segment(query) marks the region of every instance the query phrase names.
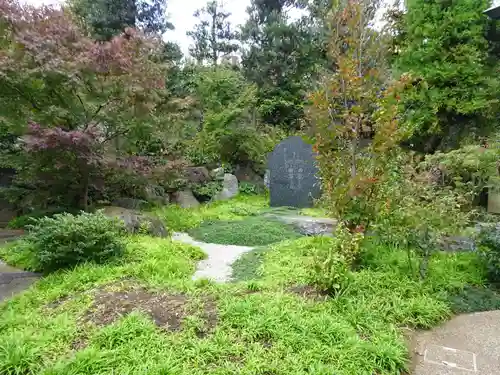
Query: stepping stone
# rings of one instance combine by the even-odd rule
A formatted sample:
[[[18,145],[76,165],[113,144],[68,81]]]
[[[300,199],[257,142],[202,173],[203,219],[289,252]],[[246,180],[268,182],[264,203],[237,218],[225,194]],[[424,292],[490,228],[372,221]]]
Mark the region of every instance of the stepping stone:
[[[469,375],[473,374],[484,375],[500,375],[500,311],[491,311],[458,316],[434,330],[418,333],[414,339],[414,371],[410,374],[419,375]]]
[[[231,280],[232,269],[232,265],[241,255],[255,249],[252,247],[229,245],[213,244],[197,241],[185,233],[174,233],[172,239],[183,243],[199,247],[207,254],[207,259],[203,260],[198,263],[197,270],[193,276],[193,280],[202,279],[209,279],[218,282],[227,282]]]

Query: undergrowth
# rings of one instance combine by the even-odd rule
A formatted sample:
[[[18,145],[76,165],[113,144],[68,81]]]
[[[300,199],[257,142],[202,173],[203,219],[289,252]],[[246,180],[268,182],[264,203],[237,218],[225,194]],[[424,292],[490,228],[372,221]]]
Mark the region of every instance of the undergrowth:
[[[194,209],[187,209],[172,205],[160,208],[157,213],[159,217],[163,218],[166,222],[169,229],[178,232],[184,232],[190,229],[197,227],[204,221],[227,220],[237,220],[260,214],[268,209],[268,197],[262,195],[256,196],[250,196],[240,195],[230,201],[220,201],[207,204]]]
[[[310,268],[316,253],[332,247],[332,239],[324,237],[302,237],[259,248],[246,256],[246,264],[251,266],[241,278],[247,281],[224,284],[190,280],[197,262],[204,254],[198,249],[165,239],[153,239],[149,237],[134,237],[128,240],[124,257],[105,265],[83,264],[70,271],[59,271],[41,280],[26,292],[0,305],[0,374],[4,375],[151,374],[201,375],[206,374],[286,374],[295,375],[318,374],[400,374],[407,370],[409,355],[403,333],[406,328],[429,328],[449,318],[454,310],[450,299],[472,287],[482,288],[485,277],[474,253],[450,253],[436,254],[430,259],[428,278],[421,282],[412,272],[405,252],[394,248],[365,244],[358,269],[352,272],[349,283],[332,298],[318,300],[297,294],[294,287],[306,285],[310,277]],[[212,332],[199,335],[202,322],[197,314],[186,316],[181,330],[173,332],[156,327],[150,317],[138,310],[102,327],[81,320],[94,304],[93,294],[100,286],[112,284],[119,291],[122,282],[134,282],[155,293],[167,293],[191,300],[211,300],[216,308],[217,321]],[[8,248],[1,251],[6,259],[23,259],[19,254],[10,254]],[[220,212],[228,213],[227,207],[220,206]]]
[[[288,239],[295,239],[300,237],[301,235],[295,231],[290,226],[270,219],[265,217],[252,217],[241,220],[204,222],[200,226],[189,231],[189,234],[194,238],[204,242],[211,243],[246,246],[259,246],[266,245],[282,241]]]

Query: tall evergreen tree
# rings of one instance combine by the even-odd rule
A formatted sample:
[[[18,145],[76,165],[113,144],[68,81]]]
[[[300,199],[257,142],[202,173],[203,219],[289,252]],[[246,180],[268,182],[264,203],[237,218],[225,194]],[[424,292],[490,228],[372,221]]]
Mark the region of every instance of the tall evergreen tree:
[[[414,135],[412,142],[418,149],[429,152],[439,149],[447,149],[457,147],[460,139],[467,135],[476,136],[487,133],[497,114],[499,81],[493,67],[498,63],[488,58],[489,45],[485,36],[490,22],[483,12],[489,5],[489,0],[407,0],[406,11],[398,25],[405,38],[399,41],[395,67],[400,73],[409,72],[420,84],[405,95],[405,123],[408,131]]]
[[[288,129],[299,129],[303,116],[303,108],[305,95],[318,61],[317,45],[312,38],[310,25],[303,18],[293,21],[289,15],[289,11],[294,8],[301,8],[299,2],[291,0],[253,0],[247,11],[250,18],[242,28],[242,42],[244,46],[242,61],[243,69],[247,78],[258,85],[259,109],[261,116],[267,123],[281,126]]]
[[[162,33],[168,29],[173,29],[172,24],[167,21],[165,12],[166,8],[166,0],[70,0],[69,5],[72,12],[88,26],[95,39],[102,40],[109,40],[114,36],[120,34],[125,28],[130,27],[138,28],[147,33]]]
[[[205,7],[196,11],[194,15],[200,20],[193,30],[186,34],[193,39],[194,44],[190,49],[190,54],[200,63],[208,61],[215,67],[218,63],[220,57],[226,56],[238,50],[238,45],[236,42],[239,34],[233,29],[229,20],[231,13],[224,10],[223,6],[216,0],[208,2]]]

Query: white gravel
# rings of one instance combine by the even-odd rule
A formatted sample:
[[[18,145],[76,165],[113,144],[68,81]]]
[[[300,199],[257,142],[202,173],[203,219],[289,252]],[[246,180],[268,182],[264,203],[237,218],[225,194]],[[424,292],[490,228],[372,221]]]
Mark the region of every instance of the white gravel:
[[[243,254],[248,252],[254,249],[254,247],[214,244],[196,241],[192,237],[185,233],[174,233],[171,239],[184,243],[199,247],[208,255],[207,259],[200,261],[197,267],[197,270],[193,276],[193,280],[205,278],[218,282],[227,282],[231,280],[232,269],[231,265]]]

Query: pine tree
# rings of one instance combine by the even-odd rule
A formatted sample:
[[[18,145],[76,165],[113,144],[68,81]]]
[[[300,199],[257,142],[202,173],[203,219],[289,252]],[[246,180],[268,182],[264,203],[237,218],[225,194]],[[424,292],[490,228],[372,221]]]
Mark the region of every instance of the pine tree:
[[[408,0],[406,4],[407,9],[399,26],[405,37],[400,43],[395,68],[401,73],[409,72],[416,81],[420,82],[416,90],[412,89],[405,97],[405,124],[407,131],[414,136],[410,143],[420,150],[431,152],[437,149],[447,149],[457,147],[460,139],[467,135],[476,136],[487,133],[497,111],[499,83],[488,55],[489,44],[485,37],[490,20],[482,13],[489,5],[489,0]]]
[[[232,27],[228,19],[232,13],[225,11],[219,1],[215,0],[209,2],[205,7],[196,11],[194,15],[200,20],[193,30],[186,34],[193,39],[194,45],[189,49],[190,53],[200,64],[210,60],[212,66],[217,66],[220,58],[228,55],[238,50],[238,46],[236,42],[238,34]]]

